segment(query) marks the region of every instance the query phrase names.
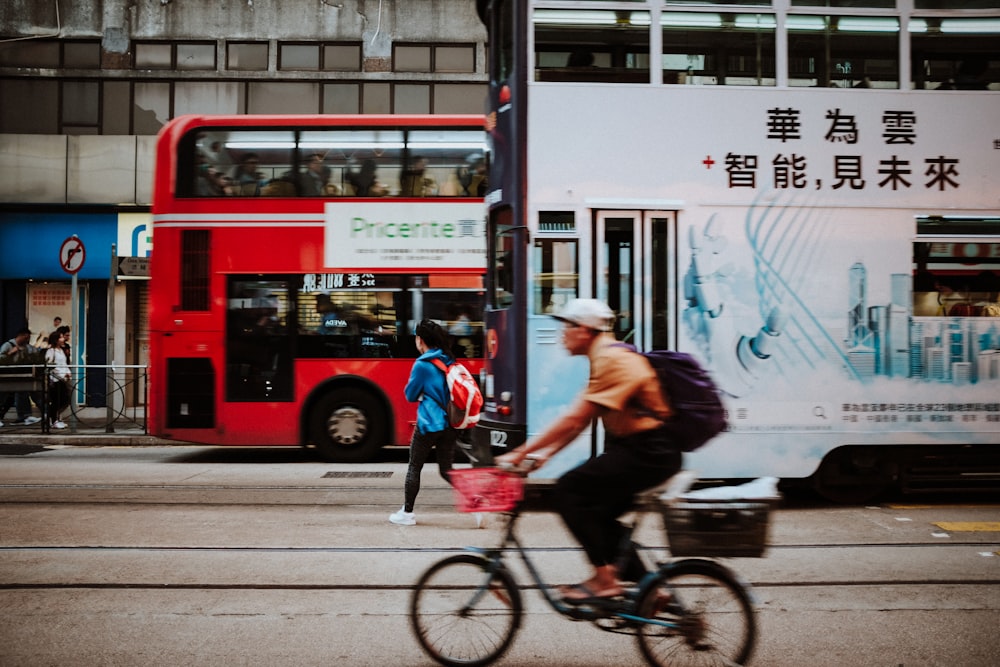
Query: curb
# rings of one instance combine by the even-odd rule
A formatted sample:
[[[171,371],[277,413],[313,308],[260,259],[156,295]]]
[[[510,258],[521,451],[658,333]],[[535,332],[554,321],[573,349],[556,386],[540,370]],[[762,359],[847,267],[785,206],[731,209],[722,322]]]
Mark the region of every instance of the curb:
[[[138,432],[108,433],[35,433],[19,432],[12,429],[6,433],[0,430],[0,445],[31,445],[94,446],[188,446],[192,443],[164,439]]]

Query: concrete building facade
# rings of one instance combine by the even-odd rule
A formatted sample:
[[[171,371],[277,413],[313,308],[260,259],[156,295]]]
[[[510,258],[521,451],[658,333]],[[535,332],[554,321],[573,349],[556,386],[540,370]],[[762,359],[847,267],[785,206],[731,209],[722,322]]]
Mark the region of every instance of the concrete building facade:
[[[257,114],[482,113],[486,90],[486,34],[472,0],[5,0],[0,6],[0,219],[0,334],[4,340],[26,324],[43,333],[56,315],[73,326],[81,364],[145,364],[146,289],[142,276],[121,276],[115,257],[149,257],[153,244],[149,216],[156,133],[169,119],[185,114]],[[78,309],[71,313],[71,279],[59,262],[60,246],[74,234],[86,245],[87,259],[78,273]]]

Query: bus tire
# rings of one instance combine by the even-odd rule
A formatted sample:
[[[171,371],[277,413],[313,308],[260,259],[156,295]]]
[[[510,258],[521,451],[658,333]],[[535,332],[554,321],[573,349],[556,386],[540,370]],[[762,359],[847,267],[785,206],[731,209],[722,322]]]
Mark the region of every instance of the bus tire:
[[[382,406],[375,396],[362,389],[344,387],[329,392],[317,402],[310,415],[311,437],[321,458],[328,462],[351,463],[372,461],[385,442],[388,419]]]

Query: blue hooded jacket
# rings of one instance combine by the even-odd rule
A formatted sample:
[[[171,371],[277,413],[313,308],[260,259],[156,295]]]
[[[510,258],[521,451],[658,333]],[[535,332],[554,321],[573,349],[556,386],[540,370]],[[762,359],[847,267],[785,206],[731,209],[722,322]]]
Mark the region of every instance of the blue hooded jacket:
[[[441,358],[447,366],[455,361],[438,348],[431,348],[415,361],[408,381],[404,390],[405,399],[411,402],[419,402],[417,413],[417,429],[422,434],[442,431],[450,427],[444,406],[450,401],[445,374],[434,365],[430,360],[434,358]]]

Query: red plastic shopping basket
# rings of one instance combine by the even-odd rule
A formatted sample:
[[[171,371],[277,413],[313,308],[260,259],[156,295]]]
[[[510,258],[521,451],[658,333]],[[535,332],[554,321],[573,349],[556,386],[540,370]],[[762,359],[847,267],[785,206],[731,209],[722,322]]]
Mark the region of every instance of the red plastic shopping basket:
[[[454,469],[450,472],[450,479],[455,491],[457,509],[461,512],[499,512],[512,510],[523,497],[523,478],[518,474],[489,467]]]

